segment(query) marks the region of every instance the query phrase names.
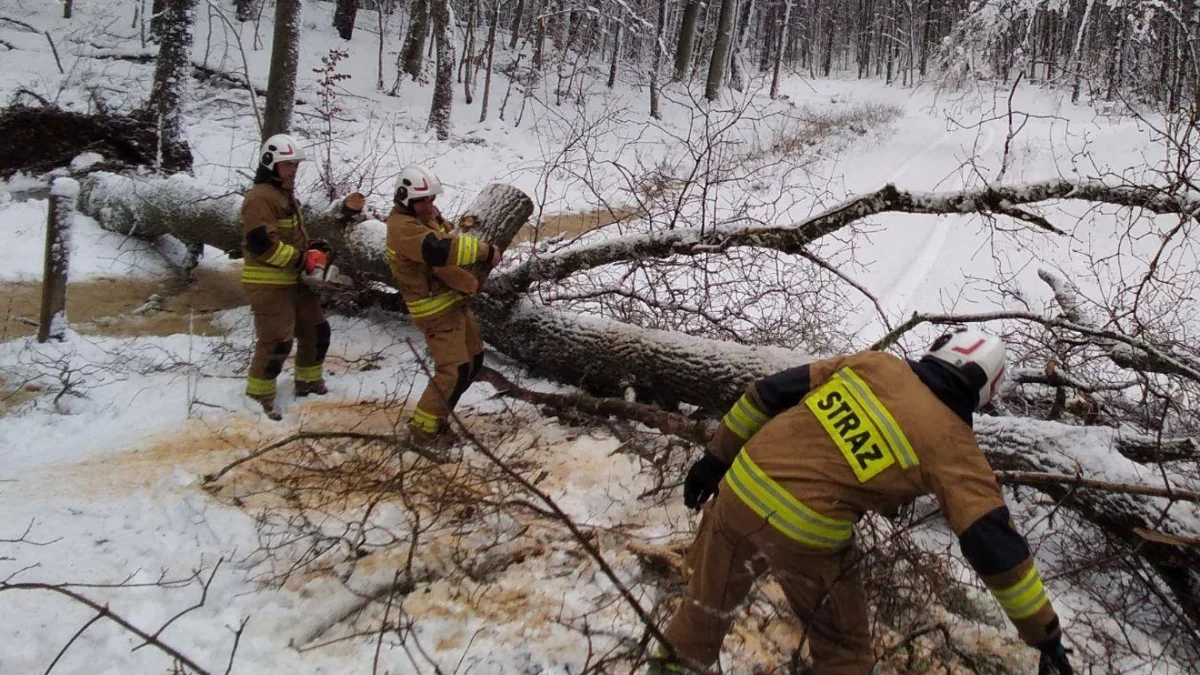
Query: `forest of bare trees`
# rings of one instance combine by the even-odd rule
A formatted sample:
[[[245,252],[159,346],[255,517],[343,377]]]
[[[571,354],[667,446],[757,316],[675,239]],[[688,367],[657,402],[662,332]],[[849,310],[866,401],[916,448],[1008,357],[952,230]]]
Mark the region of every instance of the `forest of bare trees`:
[[[924,81],[969,77],[1008,83],[1017,79],[1072,88],[1074,95],[1110,101],[1123,98],[1175,107],[1195,92],[1200,4],[1190,0],[1098,2],[1094,0],[1006,0],[980,3],[963,0],[725,0],[642,0],[633,4],[611,0],[527,0],[493,3],[453,0],[452,15],[466,39],[484,40],[485,27],[496,23],[510,33],[486,38],[514,49],[524,44],[531,50],[534,70],[618,67],[625,76],[646,85],[657,79],[661,61],[672,81],[706,77],[706,97],[713,101],[723,87],[743,88],[750,79],[782,70],[807,76],[872,78],[905,87]],[[419,77],[433,6],[425,0],[380,0],[359,4],[406,17],[400,66],[411,78]],[[341,1],[337,15],[343,38],[349,35],[347,2]]]

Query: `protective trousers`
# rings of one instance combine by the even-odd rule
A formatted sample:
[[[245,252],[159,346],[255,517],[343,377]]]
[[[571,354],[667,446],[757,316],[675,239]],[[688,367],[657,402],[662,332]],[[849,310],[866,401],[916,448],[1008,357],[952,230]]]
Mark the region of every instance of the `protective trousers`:
[[[273,399],[276,392],[276,381],[291,350],[293,338],[297,344],[294,378],[297,383],[319,383],[323,381],[323,362],[330,343],[330,327],[323,315],[318,295],[308,287],[300,284],[286,286],[274,285],[244,284],[243,287],[252,309],[256,334],[256,344],[250,367],[247,383],[247,394],[258,399]]]
[[[770,568],[797,617],[805,624],[815,673],[821,675],[868,675],[873,665],[866,600],[857,566],[862,559],[853,546],[841,551],[821,551],[793,541],[748,508],[725,484],[718,497],[706,506],[697,537],[686,557],[691,572],[687,595],[664,632],[681,659],[707,668],[717,660],[722,642],[754,581]]]
[[[483,347],[478,327],[470,309],[462,305],[456,305],[439,314],[416,322],[424,336],[430,353],[434,361],[434,374],[419,399],[410,424],[417,431],[427,434],[435,434],[441,431],[446,419],[462,395],[478,375],[483,361]]]

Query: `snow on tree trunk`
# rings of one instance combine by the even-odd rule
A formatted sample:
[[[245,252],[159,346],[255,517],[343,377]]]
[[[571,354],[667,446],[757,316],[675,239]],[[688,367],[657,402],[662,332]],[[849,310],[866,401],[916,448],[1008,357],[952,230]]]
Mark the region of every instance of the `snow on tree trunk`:
[[[78,182],[72,178],[55,178],[52,186],[48,208],[41,307],[37,342],[43,343],[50,339],[62,340],[67,329],[66,306],[66,297],[71,240],[71,224],[80,187]]]
[[[722,0],[719,15],[716,36],[710,61],[705,93],[705,98],[710,101],[715,101],[719,97],[720,89],[725,73],[725,69],[732,37],[734,12],[738,0]]]
[[[163,21],[167,11],[167,0],[153,0],[151,6],[150,27],[149,36],[151,41],[157,43],[162,37]]]
[[[172,153],[167,151],[167,146],[183,144],[183,118],[182,103],[188,88],[191,70],[191,52],[193,40],[196,0],[175,0],[169,4],[161,20],[159,52],[156,61],[154,80],[149,100],[149,108],[157,122],[158,132],[155,156],[155,166],[158,170],[177,168],[164,166],[164,157]]]
[[[697,22],[703,0],[688,0],[683,13],[675,55],[674,72],[674,80],[679,81],[688,79],[695,41]]]
[[[408,31],[402,49],[402,71],[407,74],[415,81],[420,77],[422,67],[425,43],[429,27],[429,0],[413,0],[410,10],[410,19]]]
[[[455,52],[453,37],[450,30],[451,16],[449,0],[431,0],[431,9],[437,53],[436,62],[436,73],[434,89],[428,122],[428,126],[435,128],[438,140],[447,140],[450,135],[450,117],[453,99]]]
[[[659,0],[657,21],[655,34],[654,51],[650,83],[650,116],[655,119],[661,119],[660,102],[660,77],[661,65],[664,49],[664,35],[666,22],[667,0]]]
[[[784,18],[782,23],[777,27],[777,34],[778,38],[775,48],[772,81],[769,95],[771,99],[777,98],[780,79],[780,71],[788,35],[788,30],[791,19],[791,13],[793,0],[785,0]]]
[[[754,0],[746,0],[741,7],[740,15],[736,29],[736,39],[732,41],[732,52],[730,58],[730,79],[731,87],[738,91],[743,91],[745,87],[745,68],[742,58],[749,27],[753,19],[754,7]]]
[[[183,241],[198,241],[226,252],[241,252],[242,235],[239,220],[242,197],[209,187],[184,174],[177,174],[167,178],[150,178],[95,172],[84,182],[79,199],[79,212],[95,219],[104,230],[145,240],[171,235]],[[339,267],[361,278],[390,284],[394,282],[386,260],[385,225],[377,219],[348,224],[342,217],[341,202],[305,211],[305,226],[311,236],[328,241],[337,255]],[[479,220],[478,235],[506,247],[532,212],[532,202],[524,193],[508,185],[489,185],[462,215],[473,215]]]
[[[263,139],[275,134],[288,132],[290,125],[294,104],[296,80],[298,67],[301,30],[302,0],[277,0],[270,67],[263,126]]]

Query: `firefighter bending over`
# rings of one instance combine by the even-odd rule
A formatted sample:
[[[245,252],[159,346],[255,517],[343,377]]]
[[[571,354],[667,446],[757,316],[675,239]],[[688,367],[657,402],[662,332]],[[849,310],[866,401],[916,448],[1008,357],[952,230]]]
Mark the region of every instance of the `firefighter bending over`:
[[[941,336],[918,363],[883,353],[867,352],[827,359],[769,376],[751,385],[723,419],[704,456],[691,467],[685,482],[685,504],[697,509],[712,496],[686,560],[692,571],[687,595],[664,632],[680,661],[657,660],[654,669],[674,671],[712,666],[736,611],[758,575],[770,568],[795,612],[806,625],[815,673],[826,675],[867,674],[873,666],[866,599],[858,566],[866,564],[854,544],[853,526],[868,510],[890,515],[919,495],[934,493],[967,558],[1026,641],[1041,651],[1040,674],[1069,674],[1073,672],[1062,643],[1060,625],[1025,540],[1015,529],[991,468],[975,440],[971,415],[992,398],[1004,374],[1005,348],[1000,338],[969,328]]]

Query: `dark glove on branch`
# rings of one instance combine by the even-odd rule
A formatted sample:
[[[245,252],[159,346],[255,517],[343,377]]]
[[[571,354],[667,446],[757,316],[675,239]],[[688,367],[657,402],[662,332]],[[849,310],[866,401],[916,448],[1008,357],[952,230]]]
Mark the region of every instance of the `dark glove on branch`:
[[[694,510],[698,509],[710,498],[718,493],[718,485],[730,466],[708,452],[692,465],[684,481],[684,504],[690,509]]]
[[[1062,645],[1061,636],[1050,641],[1037,646],[1041,654],[1038,671],[1038,675],[1073,675],[1073,669],[1067,657],[1069,651]]]

